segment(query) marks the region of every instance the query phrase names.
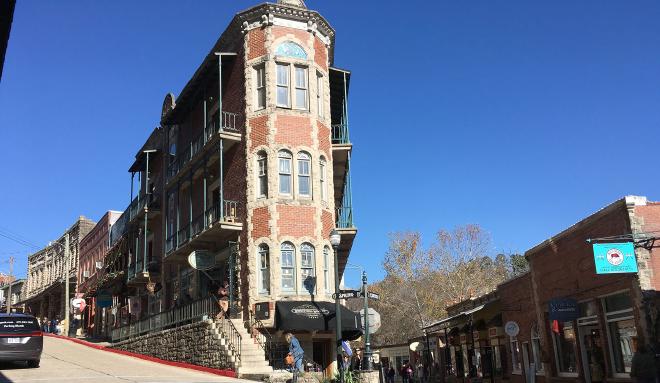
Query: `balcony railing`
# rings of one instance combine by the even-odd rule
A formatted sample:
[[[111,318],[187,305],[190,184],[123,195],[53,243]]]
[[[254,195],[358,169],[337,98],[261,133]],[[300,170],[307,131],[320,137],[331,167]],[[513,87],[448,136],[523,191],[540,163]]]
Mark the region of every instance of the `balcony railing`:
[[[345,206],[343,207],[337,208],[336,225],[337,228],[354,228],[353,221],[353,214],[351,206]]]
[[[173,251],[186,244],[191,239],[202,233],[219,221],[226,222],[236,222],[238,218],[238,201],[225,200],[223,204],[224,209],[222,215],[217,204],[210,207],[203,213],[194,218],[192,222],[186,224],[175,234],[171,235],[166,239],[165,250],[168,254]]]
[[[332,144],[346,144],[350,143],[349,135],[348,126],[347,124],[336,124],[332,126]]]
[[[220,307],[215,296],[210,296],[164,312],[152,315],[146,319],[129,324],[112,330],[112,341],[117,342],[153,332],[187,323],[192,323],[207,318],[214,318],[219,313]],[[239,366],[241,358],[241,335],[230,319],[224,319],[216,322],[219,325],[221,334],[228,344],[229,347]]]
[[[167,174],[168,181],[179,173],[185,166],[189,162],[194,158],[196,154],[200,153],[207,143],[211,141],[216,134],[225,131],[235,133],[241,133],[237,125],[238,116],[236,113],[222,112],[222,120],[218,121],[214,119],[208,123],[203,132],[194,138],[181,152],[176,155],[176,160],[169,164]]]
[[[130,213],[127,209],[120,217],[112,226],[110,232],[109,244],[111,248],[126,232],[127,230],[127,225],[129,218]]]

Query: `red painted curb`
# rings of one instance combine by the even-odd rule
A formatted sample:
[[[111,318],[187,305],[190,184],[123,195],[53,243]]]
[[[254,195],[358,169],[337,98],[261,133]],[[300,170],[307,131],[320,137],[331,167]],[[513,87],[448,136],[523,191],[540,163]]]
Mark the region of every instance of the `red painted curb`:
[[[90,342],[75,338],[72,338],[54,334],[44,333],[44,336],[52,337],[66,340],[99,350],[118,354],[136,358],[161,364],[176,367],[189,369],[227,377],[236,378],[236,374],[235,371],[229,370],[223,370],[200,366],[182,362],[169,361],[141,354],[111,348],[95,344]]]

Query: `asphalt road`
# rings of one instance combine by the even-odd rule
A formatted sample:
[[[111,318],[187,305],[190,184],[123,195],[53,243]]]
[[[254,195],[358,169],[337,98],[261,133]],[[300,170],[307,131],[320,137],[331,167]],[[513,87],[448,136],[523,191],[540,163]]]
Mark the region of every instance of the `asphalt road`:
[[[87,382],[110,383],[118,382],[181,383],[209,383],[213,382],[242,383],[251,381],[230,378],[156,363],[95,349],[66,340],[49,337],[44,337],[44,347],[40,368],[30,369],[23,363],[0,363],[0,383],[82,383]]]

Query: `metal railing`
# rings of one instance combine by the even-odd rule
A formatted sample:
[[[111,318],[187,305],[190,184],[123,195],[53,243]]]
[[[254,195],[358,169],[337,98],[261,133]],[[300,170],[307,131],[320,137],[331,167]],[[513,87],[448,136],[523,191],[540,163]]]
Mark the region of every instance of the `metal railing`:
[[[335,124],[331,126],[332,130],[332,144],[346,144],[350,143],[349,135],[348,126],[347,124]]]
[[[216,318],[222,309],[219,304],[217,297],[212,295],[207,297],[199,299],[183,306],[173,308],[167,311],[152,315],[144,319],[112,330],[112,342],[117,342],[128,339],[147,334],[152,332],[196,322],[205,319],[212,319]],[[241,354],[241,343],[242,337],[232,321],[228,319],[215,320],[223,337],[227,342],[230,350],[240,366]],[[229,318],[225,312],[223,318]]]
[[[211,141],[216,134],[225,131],[236,133],[241,133],[237,126],[238,114],[223,111],[221,122],[213,119],[208,123],[203,132],[192,139],[181,152],[176,155],[176,160],[169,164],[167,171],[167,179],[168,181],[179,173],[185,166],[189,162]]]
[[[165,247],[166,255],[187,243],[190,239],[194,238],[207,230],[216,223],[221,222],[236,222],[238,219],[238,209],[239,205],[237,201],[225,200],[223,204],[224,209],[221,218],[221,213],[219,208],[219,204],[212,205],[202,214],[195,217],[192,222],[186,223],[177,233],[173,234],[166,238]]]
[[[112,226],[110,230],[109,239],[109,247],[111,247],[126,233],[127,229],[127,224],[129,220],[129,212],[125,210],[120,217]]]
[[[353,221],[353,214],[351,206],[344,206],[336,209],[337,210],[336,221],[336,228],[354,228]]]

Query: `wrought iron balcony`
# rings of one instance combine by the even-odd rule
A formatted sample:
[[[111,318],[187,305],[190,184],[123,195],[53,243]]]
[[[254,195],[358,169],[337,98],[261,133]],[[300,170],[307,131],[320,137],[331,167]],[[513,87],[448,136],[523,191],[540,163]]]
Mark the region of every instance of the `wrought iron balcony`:
[[[239,206],[237,201],[225,200],[222,206],[224,210],[220,211],[220,205],[214,205],[208,208],[204,213],[197,216],[190,222],[186,224],[175,233],[166,238],[165,247],[166,255],[178,250],[199,236],[203,236],[213,228],[216,224],[225,223],[237,223],[238,217],[238,208]]]
[[[349,133],[347,124],[336,124],[331,126],[332,130],[332,144],[349,144],[350,142]]]
[[[354,228],[353,219],[353,214],[351,206],[344,206],[337,209],[336,222],[336,227],[341,229],[348,228]]]
[[[238,125],[238,114],[223,111],[221,122],[214,119],[208,123],[203,132],[194,138],[181,152],[176,155],[176,159],[168,166],[167,173],[167,181],[169,181],[177,175],[198,153],[202,152],[209,142],[213,141],[214,137],[220,133],[227,132],[236,134],[240,132]]]
[[[111,247],[118,242],[121,237],[126,233],[128,226],[127,226],[129,219],[129,210],[128,208],[112,226],[110,231],[109,246]]]

